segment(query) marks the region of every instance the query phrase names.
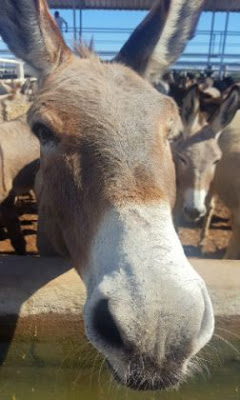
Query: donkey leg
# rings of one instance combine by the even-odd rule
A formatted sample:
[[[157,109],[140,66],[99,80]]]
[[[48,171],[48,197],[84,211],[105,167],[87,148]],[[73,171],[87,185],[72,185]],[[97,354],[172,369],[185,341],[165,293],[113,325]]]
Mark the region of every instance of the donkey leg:
[[[224,259],[240,259],[240,209],[238,209],[233,211],[232,216],[232,233],[228,246],[227,250],[225,254]]]
[[[207,238],[208,238],[209,230],[211,223],[212,218],[215,207],[215,197],[213,196],[212,195],[207,206],[207,212],[204,218],[202,228],[200,234],[200,239],[199,246],[200,246],[202,250],[204,246],[205,246]]]
[[[8,233],[11,243],[17,254],[21,255],[25,255],[26,253],[26,243],[23,234],[22,234],[20,222],[17,213],[16,208],[14,204],[14,197],[10,195],[1,205],[1,212],[2,220],[4,225],[7,229]]]
[[[4,240],[6,235],[5,232],[4,225],[1,214],[1,205],[0,207],[0,240]]]

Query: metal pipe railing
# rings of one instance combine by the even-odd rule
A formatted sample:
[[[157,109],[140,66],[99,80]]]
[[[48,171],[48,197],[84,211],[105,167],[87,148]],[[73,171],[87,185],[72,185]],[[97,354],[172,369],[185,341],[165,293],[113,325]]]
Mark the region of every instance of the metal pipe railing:
[[[190,41],[183,55],[176,64],[177,67],[182,65],[183,61],[186,66],[189,59],[189,65],[192,68],[194,61],[196,67],[212,65],[217,71],[226,66],[229,71],[236,69],[236,66],[240,64],[240,50],[238,52],[240,40],[240,32],[238,32],[227,30],[227,41],[226,38],[226,27],[221,30],[214,30],[214,18],[212,22],[211,30],[197,30],[194,39]],[[92,37],[94,38],[95,50],[99,55],[105,58],[113,57],[131,33],[132,29],[128,28],[112,27],[84,27],[81,22],[79,30],[75,27],[69,27],[69,32],[63,34],[67,44],[71,47],[76,39],[76,37],[83,37],[86,41],[90,41]],[[0,55],[10,58],[11,54],[7,48],[2,45],[0,51]],[[0,71],[1,69],[1,61],[0,63]]]
[[[10,64],[12,67],[12,65],[16,66],[16,74],[18,79],[20,80],[24,80],[25,76],[24,69],[24,65],[23,61],[17,60],[16,59],[12,59],[0,58],[0,66],[1,64],[1,63],[6,64]]]

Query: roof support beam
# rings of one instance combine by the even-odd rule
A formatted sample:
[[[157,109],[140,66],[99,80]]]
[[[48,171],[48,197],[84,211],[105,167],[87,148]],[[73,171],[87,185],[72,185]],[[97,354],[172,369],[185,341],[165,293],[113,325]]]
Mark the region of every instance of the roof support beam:
[[[129,10],[148,10],[152,5],[154,0],[76,0],[75,6],[78,8],[87,9],[96,9]],[[203,11],[240,11],[240,0],[207,0]],[[49,6],[52,8],[72,9],[74,6],[74,0],[48,0]]]

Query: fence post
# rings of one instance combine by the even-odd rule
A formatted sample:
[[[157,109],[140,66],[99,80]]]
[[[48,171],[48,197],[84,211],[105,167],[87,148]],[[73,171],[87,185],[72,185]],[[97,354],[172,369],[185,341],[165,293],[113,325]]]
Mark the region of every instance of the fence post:
[[[213,12],[212,13],[211,29],[210,34],[209,46],[208,59],[208,66],[210,65],[211,57],[212,54],[214,50],[214,33],[215,17],[215,11]]]
[[[79,16],[79,38],[81,42],[82,39],[83,23],[82,7],[82,3],[80,3]]]
[[[23,81],[25,77],[24,70],[24,64],[23,62],[19,62],[19,64],[17,66],[17,70],[18,80],[19,78],[22,82]]]
[[[227,35],[228,32],[229,18],[230,13],[228,9],[226,16],[225,26],[224,33],[222,49],[220,63],[220,74],[224,73],[223,72],[225,51],[226,47]]]
[[[78,39],[77,38],[76,22],[76,0],[73,0],[73,23],[74,27],[73,25],[74,33],[74,40]]]

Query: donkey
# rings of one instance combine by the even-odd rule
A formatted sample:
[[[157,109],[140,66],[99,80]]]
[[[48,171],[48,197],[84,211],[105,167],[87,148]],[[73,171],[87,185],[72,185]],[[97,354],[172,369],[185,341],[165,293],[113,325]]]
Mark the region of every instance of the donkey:
[[[23,92],[21,86],[17,86],[11,89],[13,90],[8,94],[0,96],[0,123],[12,120],[26,113],[29,108],[31,104],[30,99],[31,101],[31,98],[28,94]]]
[[[188,92],[183,100],[181,113],[184,130],[183,138],[176,143],[174,149],[175,158],[177,173],[177,183],[178,189],[177,204],[175,209],[176,221],[182,213],[190,220],[196,222],[205,216],[200,244],[203,244],[206,237],[214,206],[214,192],[218,192],[228,206],[231,201],[225,199],[221,192],[226,190],[221,177],[223,173],[222,168],[223,163],[222,159],[227,160],[229,152],[224,143],[231,143],[231,137],[228,132],[232,125],[231,124],[239,107],[240,95],[240,90],[237,85],[233,86],[227,97],[222,99],[217,102],[214,99],[212,103],[208,101],[206,106],[200,104],[200,93],[197,85],[194,85]],[[227,169],[226,165],[226,161],[224,161],[224,167],[229,175],[227,179],[232,182],[231,175],[229,168],[234,168],[232,162]],[[232,191],[237,191],[236,183],[234,181],[235,189]],[[231,198],[230,192],[228,191],[227,197]],[[235,121],[235,129],[238,128]],[[233,153],[233,146],[230,145]],[[216,182],[215,176],[218,177]]]
[[[18,119],[0,124],[0,219],[2,223],[7,229],[12,245],[18,254],[24,255],[26,246],[24,238],[21,232],[20,224],[15,206],[15,197],[25,193],[34,188],[34,181],[38,166],[40,154],[39,142],[32,133],[26,121],[26,116],[23,116]]]
[[[221,96],[221,91],[214,87],[214,81],[212,78],[208,77],[206,77],[204,81],[200,83],[199,84],[199,88],[204,92],[207,94],[208,94],[213,98],[220,98]]]
[[[1,94],[0,97],[0,103],[6,100],[11,100],[15,97],[14,96],[12,93],[8,93],[6,94]]]
[[[239,179],[240,164],[240,111],[238,111],[235,116],[232,122],[224,131],[220,138],[219,143],[222,152],[222,156],[217,166],[215,175],[214,184],[215,191],[219,195],[221,199],[229,209],[231,213],[231,217],[232,233],[225,256],[226,259],[240,259],[240,177]]]
[[[139,390],[162,389],[176,385],[187,376],[192,358],[211,338],[214,327],[214,317],[210,299],[204,283],[188,262],[174,228],[171,211],[175,198],[175,170],[169,141],[178,134],[180,123],[177,107],[173,100],[157,92],[152,85],[179,56],[197,21],[204,0],[157,0],[148,15],[132,35],[111,63],[103,63],[96,57],[77,57],[66,45],[49,13],[46,0],[1,0],[0,34],[15,54],[30,64],[39,74],[41,88],[28,114],[28,123],[40,141],[41,153],[38,185],[39,209],[39,246],[41,254],[62,255],[73,263],[86,285],[87,295],[84,310],[85,331],[89,340],[105,357],[116,379],[129,387]]]

